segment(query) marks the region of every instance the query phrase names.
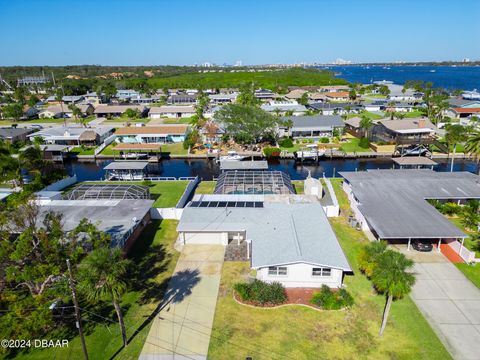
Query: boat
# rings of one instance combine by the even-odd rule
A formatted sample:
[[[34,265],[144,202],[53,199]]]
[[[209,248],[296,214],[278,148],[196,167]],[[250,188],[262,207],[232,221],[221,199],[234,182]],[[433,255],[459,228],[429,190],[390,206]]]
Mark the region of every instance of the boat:
[[[318,149],[317,145],[307,145],[307,146],[294,153],[295,157],[300,160],[314,160],[319,158],[325,155],[325,150],[321,149]]]
[[[429,71],[432,73],[435,73],[437,71],[433,69]]]
[[[144,159],[148,157],[148,155],[144,153],[126,153],[121,156],[125,159]]]
[[[219,161],[225,161],[223,160],[232,161],[240,161],[246,158],[246,156],[239,155],[236,151],[230,150],[232,151],[228,151],[226,156],[220,156]]]

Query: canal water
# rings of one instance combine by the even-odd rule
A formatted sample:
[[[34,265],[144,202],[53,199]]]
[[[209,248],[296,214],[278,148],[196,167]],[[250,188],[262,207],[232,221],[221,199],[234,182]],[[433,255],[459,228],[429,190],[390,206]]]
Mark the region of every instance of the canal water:
[[[292,180],[301,180],[306,178],[310,170],[312,177],[320,177],[324,175],[327,177],[332,177],[339,176],[338,172],[347,171],[363,171],[369,169],[392,169],[394,165],[393,161],[389,158],[349,159],[328,159],[324,158],[317,163],[308,163],[300,164],[291,159],[269,160],[269,170],[279,170],[289,174]],[[158,163],[153,163],[149,164],[148,169],[149,174],[156,176],[169,177],[193,177],[198,175],[204,180],[211,180],[220,174],[220,169],[218,164],[214,160],[200,159],[166,159]],[[103,168],[113,160],[104,160],[106,161],[88,162],[69,161],[65,163],[65,167],[70,175],[77,175],[78,181],[104,180],[105,172]],[[456,159],[454,166],[454,171],[468,171],[474,173],[478,173],[478,167],[476,162],[470,160]],[[434,159],[439,164],[433,168],[437,171],[450,171],[450,165],[447,159]]]

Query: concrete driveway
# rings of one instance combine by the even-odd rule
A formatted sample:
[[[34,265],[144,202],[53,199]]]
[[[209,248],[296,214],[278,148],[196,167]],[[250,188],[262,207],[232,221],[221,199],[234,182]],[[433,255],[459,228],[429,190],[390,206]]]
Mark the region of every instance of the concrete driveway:
[[[183,249],[170,282],[159,313],[154,320],[139,358],[140,360],[195,359],[201,360],[206,359],[208,351],[223,263],[225,248],[219,245],[186,245]]]
[[[438,261],[441,254],[433,255],[425,259],[425,255],[421,255],[416,259],[415,268],[417,281],[413,288],[411,297],[437,334],[455,359],[476,360],[480,359],[480,290],[475,286],[452,264],[447,261]],[[426,262],[421,262],[421,257]]]

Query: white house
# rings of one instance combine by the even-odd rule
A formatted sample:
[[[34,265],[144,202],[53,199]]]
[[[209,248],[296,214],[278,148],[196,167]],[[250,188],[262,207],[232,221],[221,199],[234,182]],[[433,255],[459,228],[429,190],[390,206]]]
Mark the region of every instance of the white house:
[[[54,126],[56,127],[46,128],[39,131],[40,132],[33,133],[28,136],[31,141],[36,137],[42,138],[47,144],[68,145],[81,145],[82,143],[89,144],[100,144],[108,137],[113,134],[114,127],[110,126],[99,126],[86,128],[78,126]]]
[[[269,282],[280,282],[286,287],[320,287],[324,285],[334,288],[342,287],[344,274],[352,271],[331,227],[324,211],[317,197],[304,195],[236,195],[216,194],[214,195],[196,195],[184,210],[178,228],[180,244],[220,244],[228,247],[247,242],[246,256],[250,260],[252,268],[257,270],[257,279]]]
[[[153,119],[157,119],[162,117],[173,118],[185,118],[193,116],[195,113],[195,106],[180,106],[166,105],[164,106],[156,107],[152,107],[149,113],[149,117]]]
[[[295,101],[271,101],[267,104],[261,105],[261,109],[267,112],[278,112],[283,115],[289,112],[291,112],[293,116],[303,115],[307,110],[305,106],[299,104]]]

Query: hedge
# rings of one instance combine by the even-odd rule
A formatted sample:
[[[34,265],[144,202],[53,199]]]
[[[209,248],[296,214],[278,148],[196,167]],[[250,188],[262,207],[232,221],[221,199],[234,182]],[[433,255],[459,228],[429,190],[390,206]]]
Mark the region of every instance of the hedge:
[[[238,283],[234,284],[234,289],[237,293],[242,301],[249,301],[263,305],[269,304],[274,305],[278,305],[284,303],[287,299],[284,287],[278,282],[268,283],[256,279],[249,283]]]
[[[341,309],[346,307],[350,307],[355,303],[352,297],[345,289],[341,289],[335,292],[331,290],[327,285],[323,285],[320,291],[313,294],[311,299],[311,303],[326,310],[336,310]]]

